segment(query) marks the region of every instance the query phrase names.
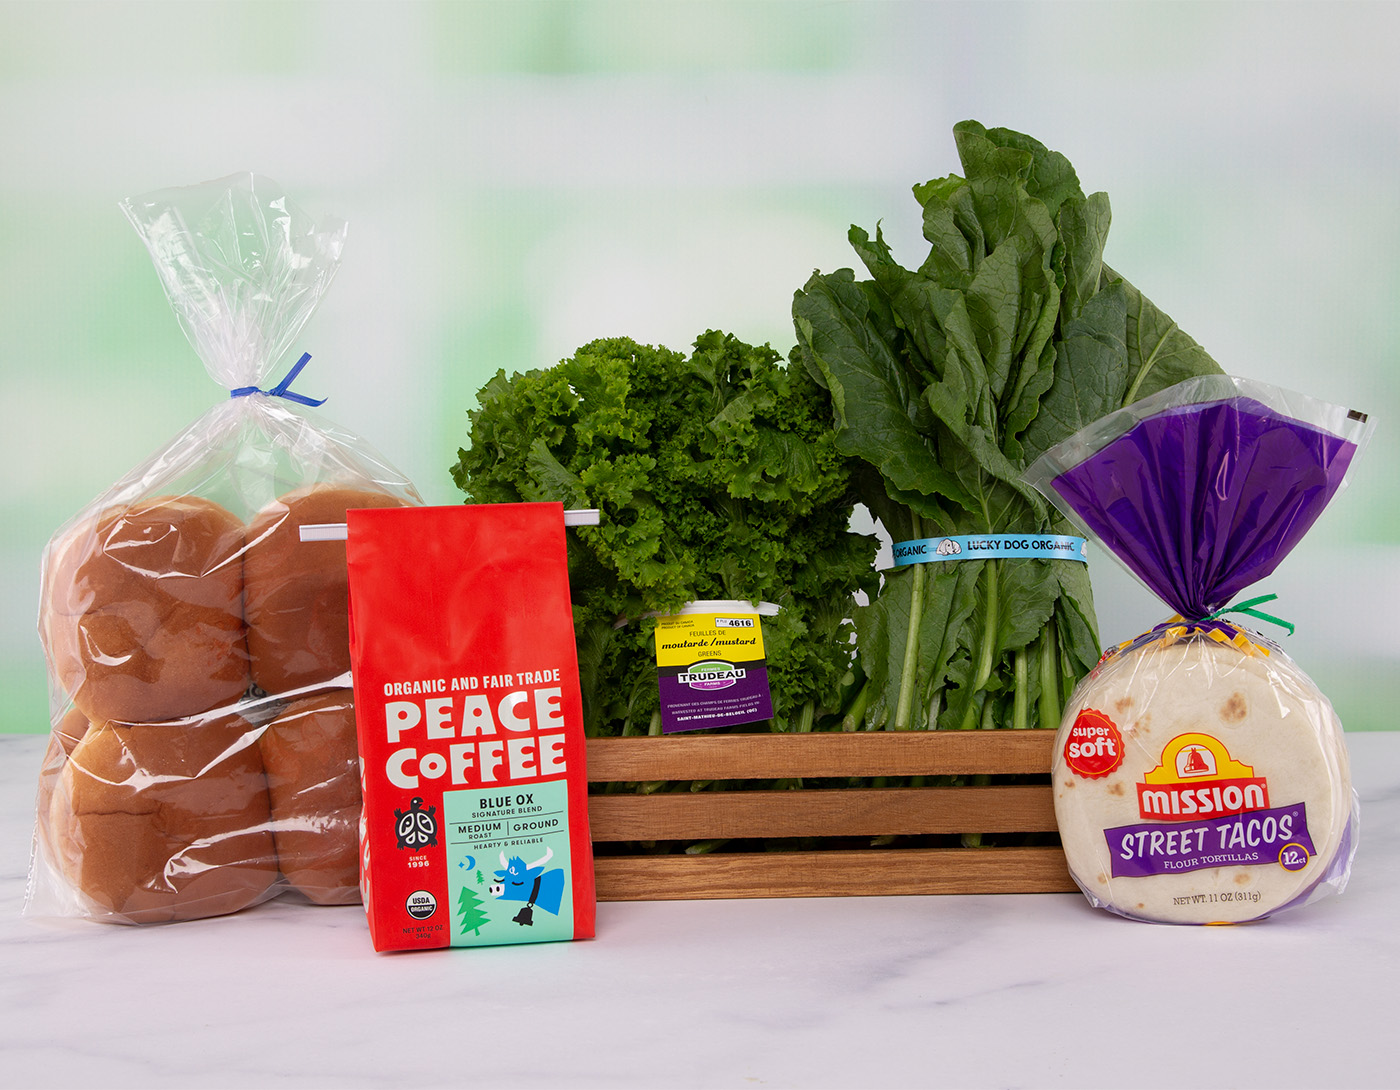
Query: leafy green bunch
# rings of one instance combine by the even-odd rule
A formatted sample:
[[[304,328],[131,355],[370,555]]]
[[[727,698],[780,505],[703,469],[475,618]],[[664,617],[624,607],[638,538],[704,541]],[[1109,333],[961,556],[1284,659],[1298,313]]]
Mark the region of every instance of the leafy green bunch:
[[[776,602],[782,611],[762,623],[777,730],[810,730],[821,718],[838,713],[849,695],[853,594],[874,588],[875,538],[848,531],[853,504],[848,459],[837,450],[825,394],[802,366],[789,367],[772,348],[749,346],[722,332],[710,331],[698,338],[690,355],[621,338],[596,340],[550,369],[494,378],[480,390],[469,441],[451,475],[472,502],[559,501],[567,508],[599,508],[601,525],[569,531],[569,570],[588,735],[657,733],[659,722],[653,619],[693,600],[727,599]]]
[[[793,300],[799,357],[831,397],[838,450],[861,461],[860,496],[896,542],[947,534],[1072,532],[1021,475],[1040,453],[1111,410],[1189,377],[1221,370],[1199,345],[1102,259],[1111,215],[1106,194],[1085,195],[1069,161],[1028,136],[968,121],[953,130],[963,172],[914,187],[930,252],[915,270],[899,266],[882,237],[852,226],[848,236],[870,279],[846,269],[814,275]],[[1076,561],[1019,559],[967,560],[884,572],[879,598],[856,614],[859,653],[867,681],[858,706],[868,728],[1056,727],[1072,684],[1092,667],[1100,653],[1087,568]]]

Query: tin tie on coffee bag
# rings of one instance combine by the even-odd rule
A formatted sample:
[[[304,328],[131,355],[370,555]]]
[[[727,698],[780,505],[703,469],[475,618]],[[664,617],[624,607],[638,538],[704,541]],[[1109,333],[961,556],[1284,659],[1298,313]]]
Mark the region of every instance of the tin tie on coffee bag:
[[[594,934],[595,894],[587,804],[583,718],[567,571],[564,508],[555,502],[348,511],[347,550],[350,583],[350,640],[364,800],[361,824],[361,888],[376,951],[587,939]]]
[[[1094,906],[1144,921],[1205,924],[1252,921],[1342,890],[1349,875],[1359,816],[1341,725],[1325,695],[1276,643],[1242,624],[1247,616],[1292,630],[1288,623],[1259,609],[1272,594],[1232,604],[1237,594],[1271,574],[1341,488],[1372,427],[1364,414],[1247,380],[1212,375],[1191,379],[1109,415],[1051,449],[1027,470],[1026,479],[1176,612],[1168,621],[1110,650],[1073,692],[1056,738],[1052,770],[1056,815],[1071,875]]]

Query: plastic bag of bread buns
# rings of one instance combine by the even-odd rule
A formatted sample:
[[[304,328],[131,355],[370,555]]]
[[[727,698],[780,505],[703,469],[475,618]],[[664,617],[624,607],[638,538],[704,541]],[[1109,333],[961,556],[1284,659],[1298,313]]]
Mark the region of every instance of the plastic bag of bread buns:
[[[421,504],[410,482],[360,439],[323,419],[314,401],[291,389],[310,356],[293,357],[297,339],[335,274],[347,232],[343,220],[310,218],[266,177],[240,175],[198,186],[167,190],[125,201],[122,208],[147,246],[176,316],[211,378],[222,388],[210,410],[107,489],[55,533],[43,555],[39,628],[49,667],[52,741],[43,766],[26,914],[139,923],[186,919],[232,912],[289,891],[316,904],[357,902],[358,776],[349,674],[348,599],[344,542],[300,540],[302,525],[344,522],[349,509]]]
[[[1132,919],[1187,924],[1255,921],[1344,889],[1357,842],[1358,812],[1342,727],[1328,699],[1276,642],[1245,626],[1248,622],[1291,633],[1292,625],[1263,609],[1275,595],[1237,596],[1272,573],[1339,491],[1371,431],[1367,415],[1246,380],[1214,376],[1190,380],[1104,417],[1049,451],[1028,470],[1027,478],[1176,612],[1152,630],[1109,650],[1069,698],[1055,744],[1052,772],[1056,815],[1070,873],[1093,905]]]

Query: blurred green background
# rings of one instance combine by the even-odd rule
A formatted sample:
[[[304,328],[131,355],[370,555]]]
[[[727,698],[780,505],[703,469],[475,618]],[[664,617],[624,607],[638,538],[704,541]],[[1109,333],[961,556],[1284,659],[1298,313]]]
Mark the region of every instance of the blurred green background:
[[[449,476],[477,388],[495,371],[548,366],[595,336],[622,335],[684,349],[706,327],[789,349],[791,296],[813,270],[852,265],[846,227],[879,223],[906,264],[923,257],[911,184],[958,169],[950,127],[964,117],[1023,130],[1069,156],[1087,190],[1107,190],[1115,215],[1106,257],[1234,372],[1370,411],[1380,424],[1349,489],[1266,586],[1299,630],[1286,647],[1332,698],[1349,729],[1391,729],[1400,699],[1400,512],[1396,507],[1400,268],[1400,80],[1391,53],[1400,36],[1400,5],[1385,3],[228,3],[0,3],[0,732],[47,730],[48,692],[35,625],[40,552],[59,524],[223,397],[182,337],[142,246],[116,206],[121,198],[249,170],[272,176],[309,212],[347,217],[351,231],[339,277],[296,347],[316,357],[297,388],[329,399],[323,414],[363,436],[408,473],[428,502],[459,502]],[[1163,609],[1108,561],[1094,566],[1103,639],[1123,639],[1158,621]]]

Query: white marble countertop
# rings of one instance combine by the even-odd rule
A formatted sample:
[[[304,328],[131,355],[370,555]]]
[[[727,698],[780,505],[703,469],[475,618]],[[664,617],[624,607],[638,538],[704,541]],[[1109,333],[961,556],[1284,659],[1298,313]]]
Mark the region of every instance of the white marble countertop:
[[[271,903],[233,917],[144,929],[21,917],[41,738],[0,735],[0,1087],[1309,1087],[1396,1087],[1400,1079],[1394,1044],[1400,999],[1400,733],[1349,735],[1356,785],[1362,797],[1362,840],[1346,894],[1253,926],[1184,929],[1133,923],[1094,911],[1077,895],[920,897],[601,904],[595,941],[390,955],[373,954],[361,909]]]

